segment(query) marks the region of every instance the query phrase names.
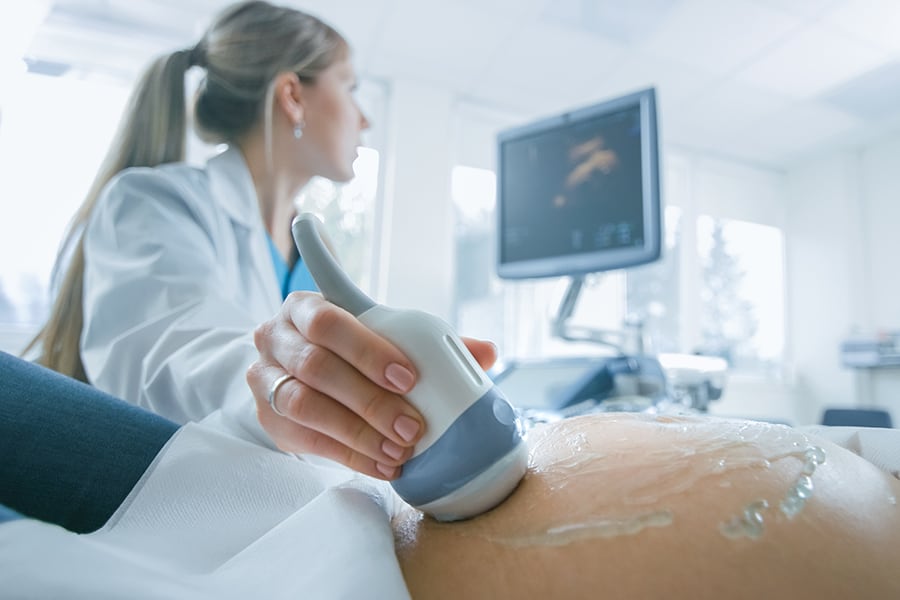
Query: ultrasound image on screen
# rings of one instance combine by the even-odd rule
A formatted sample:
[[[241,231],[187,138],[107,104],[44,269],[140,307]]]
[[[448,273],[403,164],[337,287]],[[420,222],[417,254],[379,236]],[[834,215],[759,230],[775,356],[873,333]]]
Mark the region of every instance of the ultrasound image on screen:
[[[559,126],[505,143],[500,157],[505,199],[502,216],[501,262],[506,263],[642,246],[644,229],[641,154],[640,108],[636,106],[581,122]]]

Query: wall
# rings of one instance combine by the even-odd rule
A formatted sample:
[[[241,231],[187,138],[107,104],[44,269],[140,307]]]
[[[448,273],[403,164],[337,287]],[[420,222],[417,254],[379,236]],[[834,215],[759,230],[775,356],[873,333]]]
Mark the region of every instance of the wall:
[[[871,325],[895,330],[900,329],[900,280],[897,259],[900,254],[900,186],[900,138],[894,138],[869,147],[863,154],[861,163],[862,193],[865,201],[864,212],[866,240],[865,252],[869,262],[867,284],[871,287],[866,308],[874,320]]]
[[[791,170],[789,177],[788,259],[790,332],[795,360],[798,408],[808,419],[817,419],[826,406],[879,406],[891,410],[896,421],[900,419],[900,371],[859,372],[841,367],[839,349],[841,341],[854,330],[870,335],[879,329],[900,329],[900,283],[897,276],[896,257],[900,255],[900,206],[896,193],[900,186],[900,139],[891,139],[870,145],[857,152],[835,153],[810,161]]]
[[[790,325],[789,329],[797,384],[797,403],[809,422],[815,422],[824,407],[829,405],[846,406],[854,403],[852,374],[840,366],[839,347],[841,339],[850,331],[857,308],[861,278],[851,267],[862,262],[859,243],[861,236],[859,212],[851,209],[858,201],[856,157],[852,155],[836,155],[794,170],[789,176],[789,218],[786,244]]]
[[[379,225],[382,259],[376,293],[378,300],[394,307],[414,307],[448,319],[451,313],[452,297],[448,292],[452,287],[453,222],[450,198],[450,181],[451,113],[453,98],[447,91],[414,82],[393,80],[390,85],[384,205]]]
[[[864,303],[860,315],[869,317],[866,324],[872,331],[885,330],[900,331],[900,266],[897,261],[900,256],[900,137],[895,137],[871,146],[862,154],[861,165],[864,206],[866,274]],[[890,410],[896,423],[900,426],[900,369],[886,369],[858,375],[859,403],[870,404]]]

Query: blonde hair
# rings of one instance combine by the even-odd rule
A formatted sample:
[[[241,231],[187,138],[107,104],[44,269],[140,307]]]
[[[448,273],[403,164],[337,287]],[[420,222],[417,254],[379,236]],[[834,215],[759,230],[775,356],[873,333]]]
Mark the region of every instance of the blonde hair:
[[[117,173],[131,167],[151,167],[185,160],[187,117],[184,80],[186,72],[194,65],[207,71],[194,99],[194,124],[200,138],[211,143],[235,143],[263,120],[267,141],[271,134],[273,82],[277,74],[287,71],[295,72],[302,82],[312,82],[325,69],[348,53],[347,43],[334,29],[317,18],[298,10],[255,0],[232,5],[219,14],[196,46],[160,57],[151,64],[134,89],[114,140],[83,202],[72,219],[63,248],[75,247],[53,305],[50,318],[23,353],[40,345],[36,362],[82,381],[88,381],[81,358],[80,341],[83,325],[83,282],[85,262],[82,232],[103,189]]]

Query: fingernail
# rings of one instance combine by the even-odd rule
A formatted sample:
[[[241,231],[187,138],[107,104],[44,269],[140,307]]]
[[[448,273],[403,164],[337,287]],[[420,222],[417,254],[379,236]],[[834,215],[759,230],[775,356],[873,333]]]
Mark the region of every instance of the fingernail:
[[[401,460],[405,453],[406,449],[397,444],[390,440],[386,439],[382,444],[382,451],[387,455],[392,458],[396,460]]]
[[[400,415],[395,421],[393,427],[395,432],[406,442],[411,442],[418,434],[420,430],[420,424],[414,419],[406,415]]]
[[[376,463],[376,469],[384,475],[388,479],[393,479],[396,475],[398,468],[385,465],[381,463]]]
[[[395,386],[402,392],[406,392],[410,390],[414,383],[414,376],[412,372],[398,363],[392,363],[385,369],[385,376],[387,380]]]

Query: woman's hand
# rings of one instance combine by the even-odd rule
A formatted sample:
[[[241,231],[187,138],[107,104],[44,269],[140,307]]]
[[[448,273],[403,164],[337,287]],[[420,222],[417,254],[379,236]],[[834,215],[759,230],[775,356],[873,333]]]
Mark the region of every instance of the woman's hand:
[[[402,397],[414,386],[417,376],[413,365],[399,349],[364,325],[346,311],[324,300],[319,293],[295,292],[287,298],[279,314],[256,329],[254,340],[261,356],[247,371],[247,379],[256,400],[259,421],[279,448],[287,452],[315,454],[337,461],[361,473],[388,480],[399,477],[401,465],[412,455],[414,445],[423,435],[425,426],[421,414]],[[483,368],[488,369],[496,359],[496,348],[489,342],[465,339],[466,345]],[[272,385],[286,374],[292,377],[279,386],[273,399],[280,416],[269,406],[268,395]]]

